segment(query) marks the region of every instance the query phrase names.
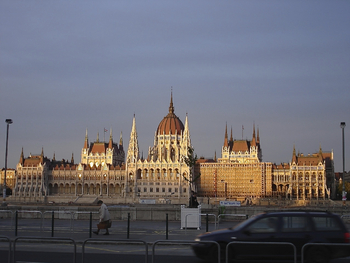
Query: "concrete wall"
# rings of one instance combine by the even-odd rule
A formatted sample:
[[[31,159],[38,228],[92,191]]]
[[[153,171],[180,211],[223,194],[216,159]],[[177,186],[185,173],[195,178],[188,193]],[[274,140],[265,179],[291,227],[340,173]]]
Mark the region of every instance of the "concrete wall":
[[[52,211],[60,211],[54,213],[55,218],[65,219],[69,219],[70,213],[74,214],[75,219],[84,219],[89,220],[91,211],[94,220],[98,218],[98,211],[99,207],[96,205],[84,206],[66,205],[64,206],[60,205],[53,204],[49,205],[9,205],[6,207],[0,207],[0,218],[8,218],[14,215],[15,211],[31,211],[26,213],[18,213],[19,217],[32,218],[39,218],[41,213],[47,218],[52,217]],[[108,208],[110,212],[112,220],[127,220],[130,214],[130,220],[139,220],[146,221],[150,220],[161,221],[166,221],[166,214],[168,214],[168,221],[177,221],[181,220],[181,205],[170,205],[166,204],[162,205],[138,205],[109,205]],[[342,215],[350,215],[350,208],[337,203],[332,206],[304,206],[292,207],[270,206],[252,206],[230,207],[222,207],[215,205],[202,205],[202,214],[210,214],[209,219],[211,221],[216,217],[220,214],[243,214],[249,217],[253,215],[267,211],[296,210],[308,210],[327,211]],[[225,220],[231,220],[231,216],[225,216]],[[202,216],[202,220],[205,220],[205,216]],[[238,220],[237,219],[232,217],[232,219]],[[37,211],[37,213],[32,211]]]

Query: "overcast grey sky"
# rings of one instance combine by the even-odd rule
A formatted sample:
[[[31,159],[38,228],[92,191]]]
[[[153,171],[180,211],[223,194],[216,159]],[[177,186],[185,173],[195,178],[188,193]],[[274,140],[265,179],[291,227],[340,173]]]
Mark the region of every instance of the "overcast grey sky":
[[[346,170],[350,170],[350,105],[349,101],[350,69],[350,1],[282,1],[165,1],[69,1],[1,0],[0,5],[0,125],[0,167],[5,167],[6,118],[13,118],[13,123],[10,127],[8,168],[15,168],[23,146],[25,156],[40,153],[43,146],[45,156],[52,158],[55,152],[56,159],[70,159],[73,152],[76,163],[80,162],[80,155],[87,127],[90,141],[95,141],[98,132],[103,141],[103,129],[113,130],[113,139],[117,141],[122,130],[125,150],[128,146],[133,116],[135,113],[140,150],[146,157],[149,146],[153,144],[154,134],[160,121],[167,115],[172,87],[175,113],[184,123],[187,112],[192,143],[198,156],[213,157],[216,151],[219,158],[224,140],[225,124],[233,131],[234,139],[241,139],[244,124],[244,139],[251,139],[254,122],[259,130],[264,161],[276,163],[291,161],[294,144],[297,151],[305,154],[318,152],[320,145],[324,151],[334,150],[335,170],[342,171],[342,142],[340,122],[344,121],[349,125],[345,128]]]

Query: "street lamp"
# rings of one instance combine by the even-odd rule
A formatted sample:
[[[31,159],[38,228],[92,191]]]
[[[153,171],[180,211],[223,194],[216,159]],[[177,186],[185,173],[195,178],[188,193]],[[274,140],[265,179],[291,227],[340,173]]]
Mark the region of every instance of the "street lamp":
[[[343,205],[345,205],[346,201],[345,183],[344,179],[345,173],[345,154],[344,137],[344,129],[346,125],[345,122],[341,122],[340,125],[340,126],[342,130],[342,151],[343,167],[342,181],[343,185],[342,194]]]
[[[8,148],[8,139],[9,129],[9,125],[13,123],[12,119],[6,119],[5,121],[7,124],[7,129],[6,140],[6,144],[5,161],[5,168],[4,177],[3,194],[3,205],[5,205],[6,197],[6,181],[7,165]]]

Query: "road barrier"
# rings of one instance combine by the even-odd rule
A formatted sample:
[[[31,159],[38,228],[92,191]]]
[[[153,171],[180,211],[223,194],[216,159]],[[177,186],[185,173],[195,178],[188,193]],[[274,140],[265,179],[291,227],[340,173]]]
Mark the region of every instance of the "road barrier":
[[[70,244],[73,246],[72,251],[72,262],[75,263],[77,259],[77,247],[76,242],[73,238],[27,237],[17,237],[12,241],[8,236],[0,236],[0,242],[8,242],[8,248],[6,248],[7,260],[3,258],[2,262],[14,263],[19,260],[17,256],[21,255],[21,256],[25,255],[26,251],[18,249],[19,243],[24,243],[37,244],[40,249],[38,252],[44,252],[48,250],[48,244]],[[90,238],[83,241],[82,246],[82,263],[84,263],[87,256],[86,248],[87,244],[96,244],[100,245],[107,244],[130,245],[142,245],[144,248],[144,262],[148,263],[148,247],[152,245],[151,259],[153,263],[156,261],[156,247],[163,245],[171,246],[188,245],[192,245],[198,243],[209,243],[217,246],[217,251],[220,251],[220,244],[214,241],[204,241],[172,240],[158,240],[154,242],[147,242],[142,240],[118,239],[94,239]],[[290,246],[293,250],[293,259],[294,263],[297,263],[297,255],[296,248],[292,243],[286,242],[252,242],[232,241],[225,246],[225,262],[227,263],[231,260],[229,251],[231,246],[238,245],[236,244],[249,246],[254,245],[269,245],[273,246],[277,245]],[[307,247],[321,247],[322,249],[317,251],[323,251],[325,247],[332,246],[347,246],[350,250],[350,243],[306,243],[301,250],[301,263],[305,262],[304,258],[307,252]],[[221,258],[220,253],[217,253],[217,262],[220,262]],[[215,253],[212,258],[216,259]],[[32,248],[29,252],[33,251]]]
[[[220,246],[217,242],[213,241],[193,241],[175,240],[170,241],[168,240],[157,240],[159,241],[155,241],[152,246],[152,263],[155,263],[155,250],[156,246],[163,243],[163,244],[172,245],[190,245],[198,243],[207,243],[216,245],[218,249],[219,252],[220,250]],[[218,253],[217,263],[218,262],[220,262],[220,253]]]
[[[54,211],[44,211],[42,215],[42,230],[45,231],[45,219],[49,219],[44,217],[46,216],[44,215],[50,214],[49,220],[50,218],[51,220],[51,230],[53,229],[54,215],[57,214],[58,214],[60,219],[60,215],[66,215],[67,215],[70,221],[69,230],[73,230],[73,216],[74,218],[73,212],[69,211],[58,211],[52,210]]]
[[[0,236],[0,242],[8,242],[8,256],[7,260],[8,258],[7,262],[10,263],[11,261],[11,241],[8,237],[4,236]]]
[[[348,246],[350,250],[350,243],[308,243],[304,245],[301,250],[301,263],[304,263],[305,261],[304,256],[305,258],[305,252],[306,248],[311,246],[312,247],[320,247],[321,249],[317,251],[318,254],[324,252],[322,251],[327,251],[324,249],[328,246]]]
[[[102,244],[112,243],[123,244],[143,244],[145,248],[145,263],[148,263],[148,246],[147,242],[140,240],[120,240],[118,239],[114,240],[108,239],[109,240],[94,239],[90,238],[90,239],[85,240],[82,245],[82,263],[84,263],[85,257],[85,247],[87,243]]]
[[[238,220],[243,220],[241,221],[248,219],[249,216],[245,214],[222,214],[218,215],[218,229],[220,224],[220,219],[224,217],[224,216],[237,217],[240,219]]]
[[[16,247],[17,245],[20,241],[25,242],[29,242],[32,244],[36,241],[40,246],[44,246],[43,251],[47,251],[46,247],[48,242],[55,243],[72,243],[74,249],[73,250],[73,263],[77,262],[76,261],[76,243],[73,239],[69,238],[59,238],[31,237],[18,237],[14,239],[13,244],[13,261],[11,262],[17,262],[16,257],[17,251]],[[26,252],[21,251],[22,256]]]
[[[252,245],[274,245],[291,246],[293,249],[293,259],[294,263],[297,263],[297,254],[295,245],[291,243],[287,242],[254,242],[236,241],[232,241],[226,245],[226,249],[225,254],[226,252],[226,257],[225,261],[226,263],[230,262],[231,259],[229,257],[229,247],[235,244]]]

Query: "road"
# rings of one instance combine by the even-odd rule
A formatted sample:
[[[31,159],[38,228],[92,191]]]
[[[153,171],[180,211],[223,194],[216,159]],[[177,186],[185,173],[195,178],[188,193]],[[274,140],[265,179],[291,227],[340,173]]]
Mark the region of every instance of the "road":
[[[7,237],[0,240],[0,262],[9,263],[9,258],[8,253],[9,247],[9,243],[6,238],[10,241],[12,252],[15,251],[11,257],[11,263],[37,262],[48,263],[67,263],[72,262],[83,263],[90,263],[101,262],[108,263],[125,262],[129,263],[136,262],[146,262],[146,254],[149,262],[158,263],[162,262],[170,263],[174,262],[189,263],[205,263],[195,257],[189,245],[178,245],[168,244],[168,242],[180,242],[184,243],[193,241],[195,236],[206,231],[206,225],[199,230],[195,229],[180,229],[180,222],[168,222],[168,231],[166,231],[166,222],[148,221],[135,221],[129,222],[129,229],[126,221],[113,221],[110,236],[90,234],[90,222],[87,220],[76,220],[73,222],[69,220],[55,220],[53,225],[50,221],[38,219],[19,219],[16,232],[13,221],[4,218],[0,220],[0,236]],[[226,221],[221,223],[219,227],[211,222],[208,227],[209,231],[219,228],[231,227],[239,222]],[[331,263],[350,263],[350,258],[333,260]],[[155,246],[153,258],[152,255],[152,245],[159,240],[165,241]],[[94,231],[97,222],[93,222],[92,226]]]

